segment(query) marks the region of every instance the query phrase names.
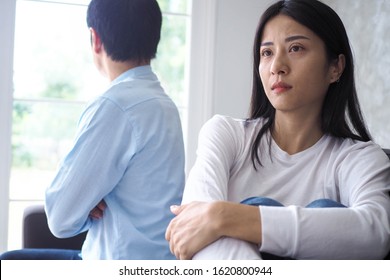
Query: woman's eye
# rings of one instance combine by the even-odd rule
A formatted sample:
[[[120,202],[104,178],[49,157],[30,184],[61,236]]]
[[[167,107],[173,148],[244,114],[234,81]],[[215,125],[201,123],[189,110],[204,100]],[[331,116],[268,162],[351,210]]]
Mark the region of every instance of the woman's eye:
[[[292,46],[290,49],[291,52],[297,52],[303,49],[301,46]]]
[[[261,52],[261,56],[263,57],[267,57],[271,55],[273,53],[269,50],[264,50]]]

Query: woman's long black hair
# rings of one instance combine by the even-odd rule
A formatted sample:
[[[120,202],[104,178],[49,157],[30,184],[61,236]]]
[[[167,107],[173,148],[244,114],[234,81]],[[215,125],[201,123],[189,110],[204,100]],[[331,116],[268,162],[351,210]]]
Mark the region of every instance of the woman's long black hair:
[[[275,117],[275,110],[269,101],[266,95],[261,81],[259,72],[260,54],[260,48],[264,27],[269,20],[280,14],[288,16],[311,30],[322,39],[325,44],[329,62],[338,58],[341,53],[345,56],[345,68],[338,82],[334,83],[330,85],[323,104],[322,111],[322,129],[323,133],[342,138],[350,138],[362,141],[370,141],[371,137],[365,125],[358,100],[355,86],[353,57],[347,34],[344,26],[340,18],[331,8],[317,0],[286,0],[275,3],[266,10],[259,21],[254,43],[253,81],[252,94],[249,119],[265,118],[264,126],[260,130],[252,146],[251,157],[255,170],[257,164],[261,165],[259,153],[259,147],[261,139],[265,133],[273,128]]]

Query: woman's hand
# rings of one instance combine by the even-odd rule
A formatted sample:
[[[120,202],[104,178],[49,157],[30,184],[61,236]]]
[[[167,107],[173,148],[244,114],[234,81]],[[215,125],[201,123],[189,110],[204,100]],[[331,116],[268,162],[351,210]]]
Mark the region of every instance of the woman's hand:
[[[104,200],[102,200],[90,211],[89,216],[94,219],[101,219],[103,216],[104,211],[107,207],[107,206]]]
[[[171,206],[171,210],[176,216],[170,223],[166,232],[166,238],[169,242],[171,252],[179,259],[190,259],[199,251],[208,245],[221,237],[218,232],[218,205],[214,202],[194,202],[180,206]]]
[[[166,232],[166,238],[169,242],[171,252],[179,259],[190,259],[203,248],[215,241],[221,237],[226,236],[250,242],[259,245],[261,242],[261,221],[260,212],[258,207],[223,201],[216,201],[214,202],[192,202],[188,204],[180,206],[172,206],[171,210],[176,216],[169,225]]]

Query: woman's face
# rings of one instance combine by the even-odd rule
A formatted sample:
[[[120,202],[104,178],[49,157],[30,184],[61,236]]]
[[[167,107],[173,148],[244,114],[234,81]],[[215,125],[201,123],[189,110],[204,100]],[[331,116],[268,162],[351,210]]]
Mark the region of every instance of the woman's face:
[[[318,116],[321,111],[323,101],[330,84],[336,81],[339,76],[337,71],[338,67],[336,62],[329,63],[327,57],[324,43],[314,32],[287,16],[283,15],[278,15],[269,21],[265,26],[261,40],[259,70],[260,76],[266,95],[273,106],[277,111],[289,113],[294,112],[302,114],[307,117],[311,115]]]

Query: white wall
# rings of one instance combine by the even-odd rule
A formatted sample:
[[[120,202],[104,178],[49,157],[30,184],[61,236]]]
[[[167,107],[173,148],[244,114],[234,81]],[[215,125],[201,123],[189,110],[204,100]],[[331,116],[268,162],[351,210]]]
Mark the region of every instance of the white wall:
[[[375,141],[382,146],[388,148],[390,147],[390,0],[323,0],[337,12],[343,21],[348,33],[355,57],[356,77],[356,82],[358,94],[365,117],[369,128]]]
[[[272,1],[244,0],[246,1],[228,0],[220,0],[218,3],[216,28],[215,57],[215,78],[213,108],[214,113],[230,115],[234,117],[243,118],[247,117],[249,108],[252,84],[252,53],[254,37],[259,19],[261,14]]]

